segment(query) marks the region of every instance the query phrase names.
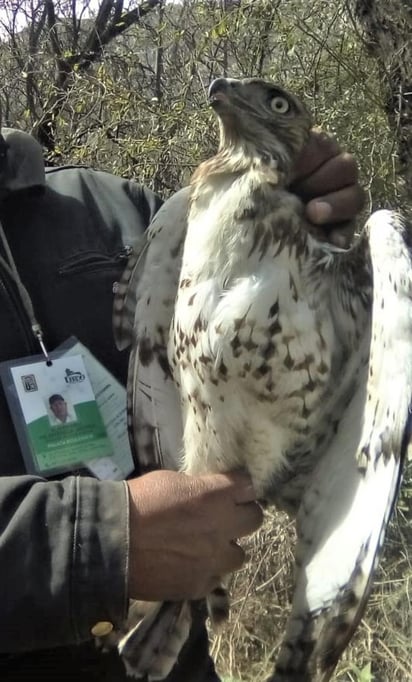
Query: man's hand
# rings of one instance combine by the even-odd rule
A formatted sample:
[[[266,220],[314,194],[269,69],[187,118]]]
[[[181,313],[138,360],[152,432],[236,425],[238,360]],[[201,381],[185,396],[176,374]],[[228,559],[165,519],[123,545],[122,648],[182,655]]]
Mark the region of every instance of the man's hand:
[[[309,221],[317,228],[316,233],[326,240],[340,247],[347,248],[351,241],[355,229],[354,220],[364,204],[364,194],[358,182],[358,168],[354,157],[346,152],[342,152],[334,138],[321,131],[314,129],[296,165],[294,180],[291,187],[292,191],[299,195],[306,203],[306,215]]]
[[[220,474],[195,477],[175,472],[162,470],[128,481],[130,506],[129,597],[142,600],[166,600],[197,599],[203,597],[219,584],[221,576],[240,568],[245,560],[244,552],[236,543],[236,539],[252,533],[262,524],[262,512],[255,500],[255,494],[249,477],[242,473]]]

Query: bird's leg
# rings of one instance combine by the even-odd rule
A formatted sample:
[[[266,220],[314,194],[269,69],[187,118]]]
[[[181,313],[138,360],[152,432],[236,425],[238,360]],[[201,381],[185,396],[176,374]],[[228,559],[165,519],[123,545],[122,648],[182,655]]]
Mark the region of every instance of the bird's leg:
[[[228,620],[230,609],[230,598],[226,587],[222,584],[217,587],[207,596],[206,601],[208,613],[212,627],[215,632],[218,632],[223,624]]]

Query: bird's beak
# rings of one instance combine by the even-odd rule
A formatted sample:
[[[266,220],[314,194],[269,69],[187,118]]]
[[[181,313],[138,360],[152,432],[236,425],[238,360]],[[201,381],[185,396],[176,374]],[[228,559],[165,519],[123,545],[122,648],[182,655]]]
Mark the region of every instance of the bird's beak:
[[[220,102],[228,103],[228,98],[224,93],[220,92],[208,97],[210,98],[209,99],[210,104],[212,107],[217,106],[219,105],[219,101]]]
[[[211,84],[209,88],[208,95],[210,105],[214,108],[219,107],[220,103],[229,103],[229,98],[227,93],[228,89],[228,83],[227,79],[223,78],[219,78],[214,80]]]

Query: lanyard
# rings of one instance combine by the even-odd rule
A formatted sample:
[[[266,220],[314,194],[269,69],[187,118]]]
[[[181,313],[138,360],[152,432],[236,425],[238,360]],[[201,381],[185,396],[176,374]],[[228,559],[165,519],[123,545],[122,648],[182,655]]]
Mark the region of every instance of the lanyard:
[[[52,364],[46,347],[43,340],[43,332],[41,326],[37,320],[31,298],[19,275],[3,226],[0,220],[0,238],[3,244],[4,249],[8,262],[0,253],[0,263],[14,282],[16,286],[23,305],[29,318],[33,334],[36,340],[39,344],[48,365]]]

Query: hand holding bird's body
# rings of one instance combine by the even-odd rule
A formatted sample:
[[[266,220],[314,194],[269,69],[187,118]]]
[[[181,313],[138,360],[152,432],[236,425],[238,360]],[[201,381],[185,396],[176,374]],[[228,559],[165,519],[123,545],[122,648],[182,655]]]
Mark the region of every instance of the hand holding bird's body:
[[[289,626],[272,681],[299,682],[329,678],[362,613],[388,518],[398,486],[412,383],[410,340],[412,334],[411,261],[403,225],[397,216],[384,211],[372,218],[363,236],[348,253],[317,240],[307,230],[302,202],[287,190],[294,165],[310,133],[310,116],[300,101],[282,89],[256,79],[240,81],[220,79],[211,85],[210,99],[219,117],[221,138],[218,154],[198,168],[191,183],[188,225],[173,224],[173,203],[169,207],[167,235],[159,212],[149,233],[146,260],[139,273],[135,326],[137,345],[131,361],[134,437],[142,466],[178,466],[191,475],[243,468],[251,475],[258,496],[298,516],[297,581]],[[126,640],[121,650],[132,671],[159,680],[167,674],[187,632],[188,610],[170,606],[167,625],[164,608]],[[218,590],[219,599],[210,601],[211,617],[218,621],[227,608],[224,591]],[[154,651],[159,649],[159,640],[167,654],[161,664]],[[173,647],[161,640],[168,629],[172,631]],[[174,453],[181,448],[182,456],[178,464]],[[175,262],[171,268],[165,250]]]
[[[238,472],[226,475],[193,477],[170,471],[156,471],[128,482],[130,497],[130,537],[129,596],[135,599],[158,600],[201,599],[219,584],[219,576],[236,570],[242,565],[244,558],[243,550],[233,542],[233,538],[240,538],[256,530],[261,523],[262,513],[258,505],[254,503],[255,495],[249,477]]]

